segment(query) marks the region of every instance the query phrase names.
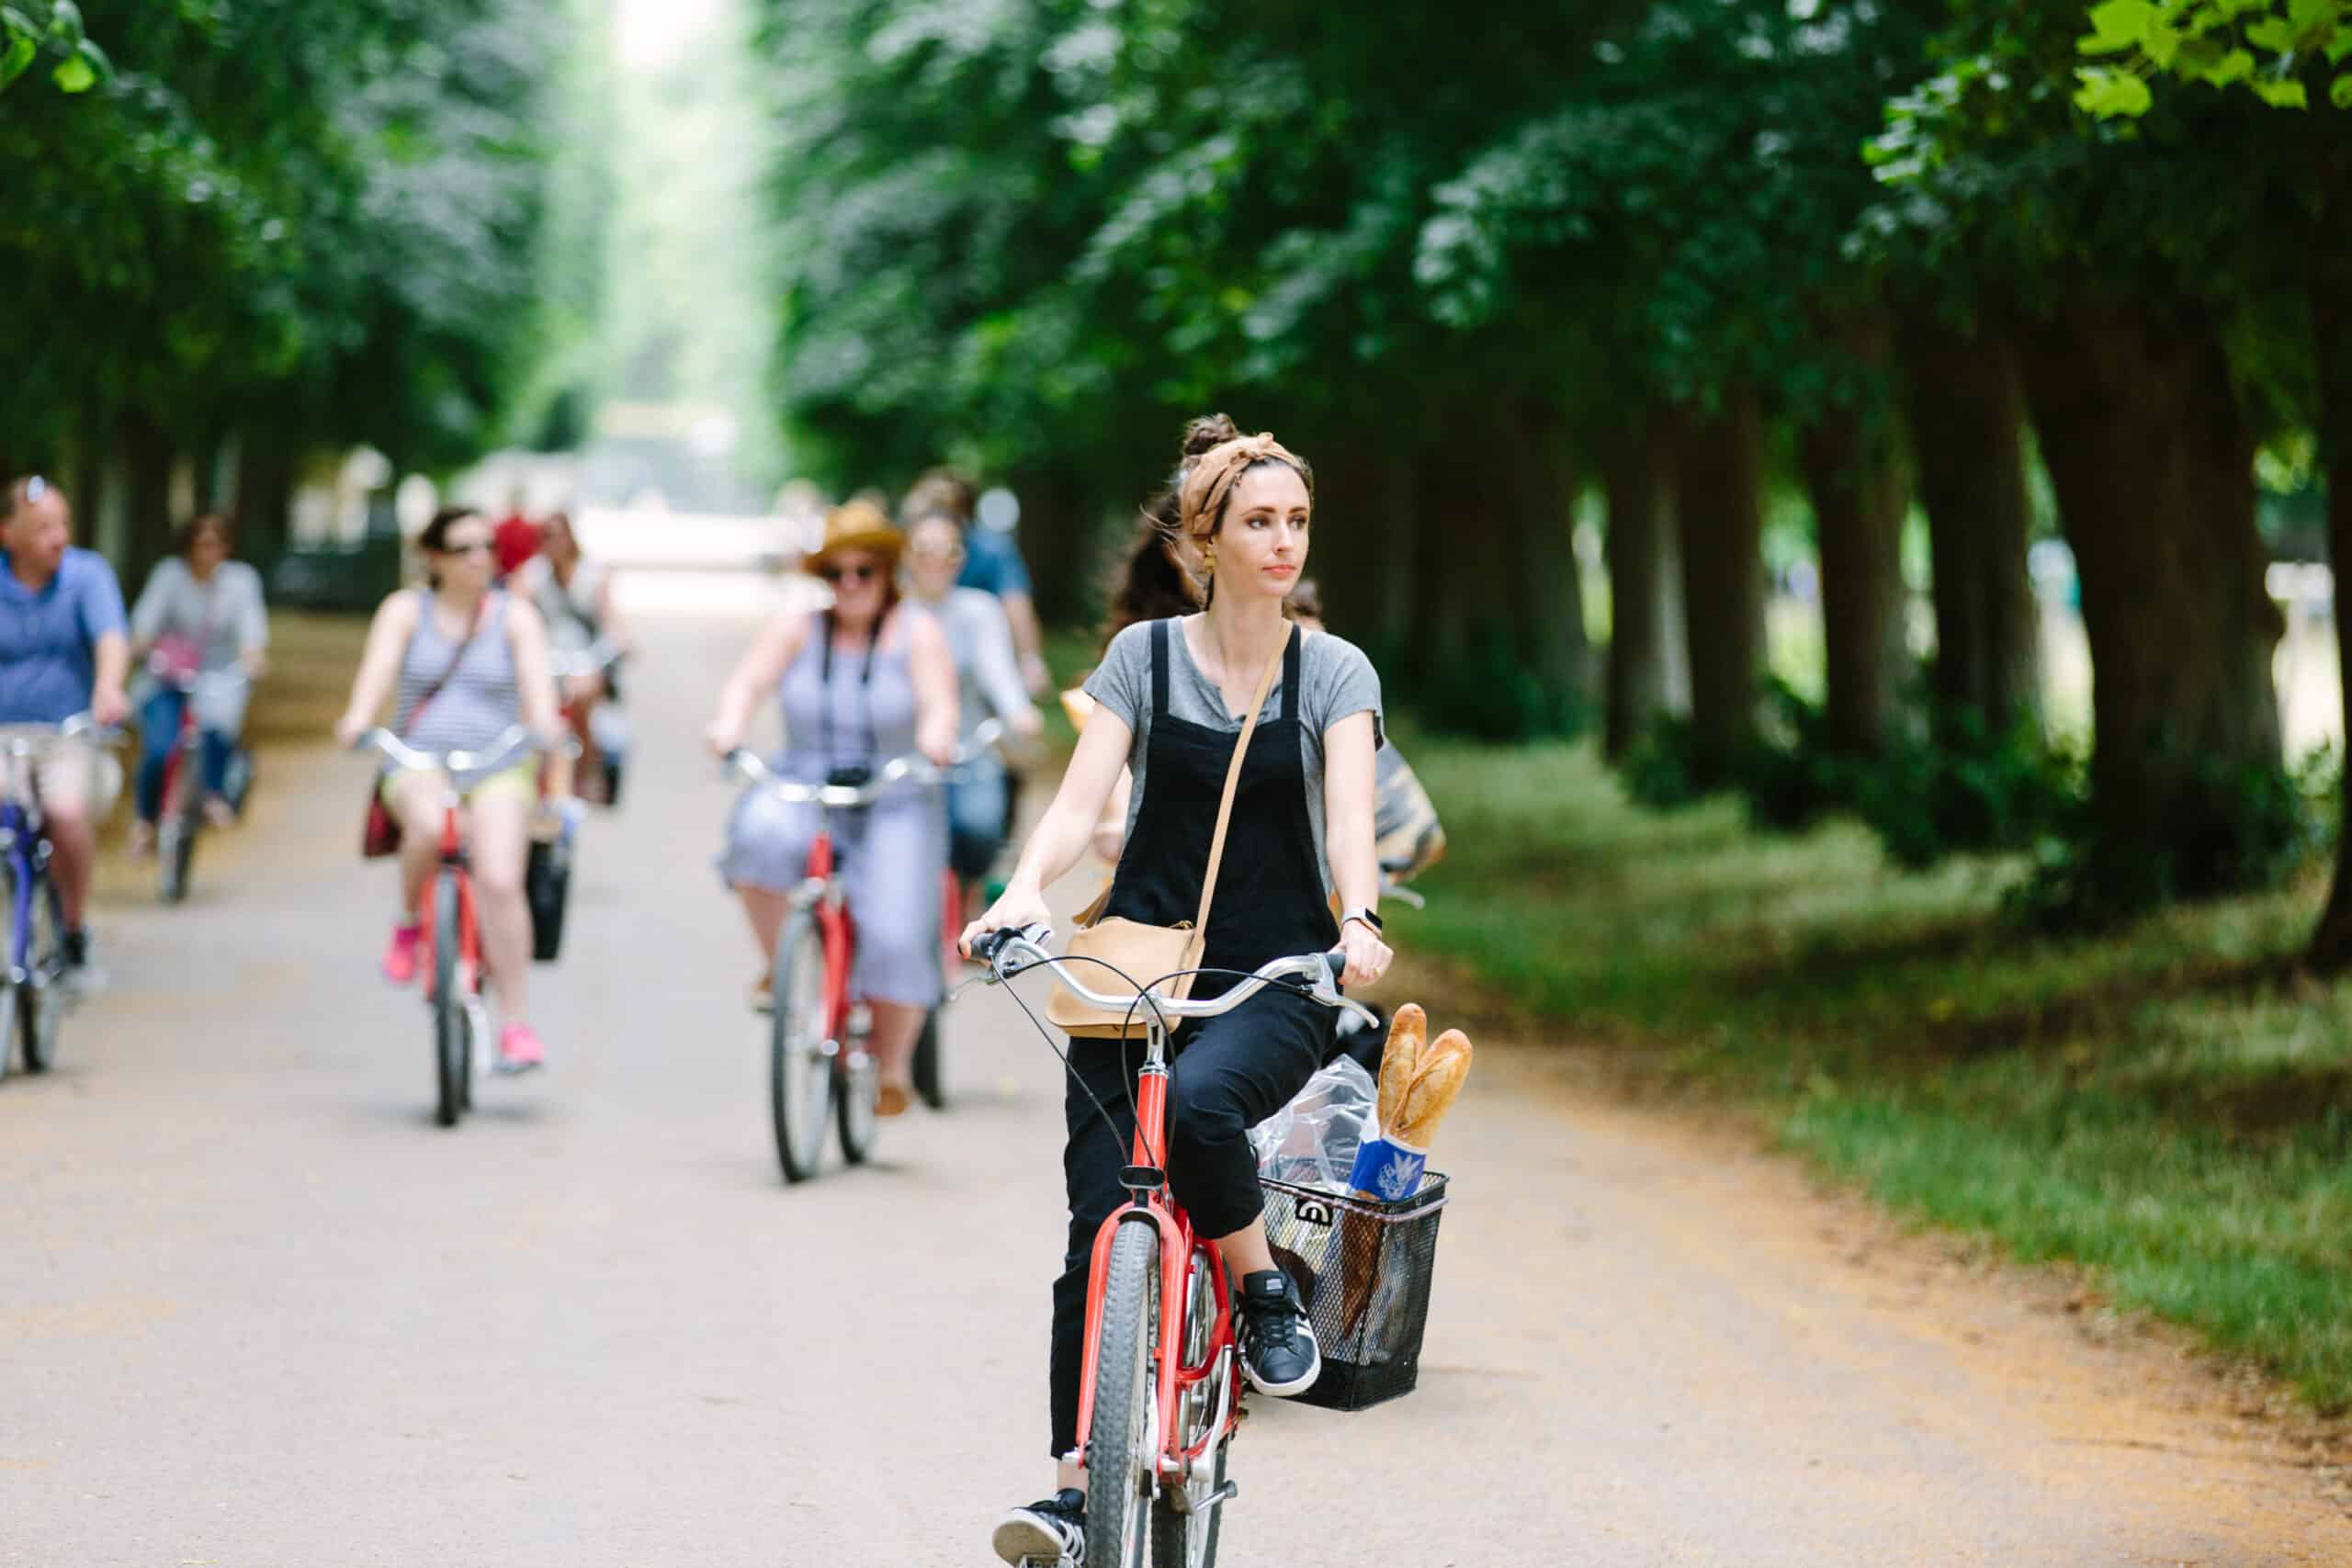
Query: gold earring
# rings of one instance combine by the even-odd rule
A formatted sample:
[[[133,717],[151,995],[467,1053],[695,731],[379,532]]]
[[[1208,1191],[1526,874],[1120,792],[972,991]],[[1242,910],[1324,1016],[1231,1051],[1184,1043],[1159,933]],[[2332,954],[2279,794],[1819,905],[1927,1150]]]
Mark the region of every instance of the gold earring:
[[[1216,568],[1216,558],[1214,545],[1209,545],[1203,547],[1205,574],[1213,577]]]

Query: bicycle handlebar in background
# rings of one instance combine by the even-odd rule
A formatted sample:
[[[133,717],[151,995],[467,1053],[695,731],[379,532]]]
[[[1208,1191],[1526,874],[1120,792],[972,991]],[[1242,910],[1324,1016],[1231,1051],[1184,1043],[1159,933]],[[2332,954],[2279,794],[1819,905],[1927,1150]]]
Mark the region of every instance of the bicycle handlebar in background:
[[[353,750],[376,750],[398,768],[412,772],[458,774],[495,773],[520,761],[526,754],[550,752],[557,744],[531,733],[527,728],[519,724],[511,727],[487,748],[478,750],[424,751],[410,746],[397,735],[383,727],[370,728],[353,744]]]
[[[790,802],[811,802],[836,808],[854,808],[874,805],[888,787],[903,783],[929,784],[946,783],[952,771],[978,758],[1002,739],[1005,730],[1000,722],[991,718],[976,728],[971,743],[959,750],[948,765],[942,767],[921,756],[902,756],[885,763],[861,784],[815,784],[784,778],[750,749],[739,746],[727,753],[723,763],[737,774]]]

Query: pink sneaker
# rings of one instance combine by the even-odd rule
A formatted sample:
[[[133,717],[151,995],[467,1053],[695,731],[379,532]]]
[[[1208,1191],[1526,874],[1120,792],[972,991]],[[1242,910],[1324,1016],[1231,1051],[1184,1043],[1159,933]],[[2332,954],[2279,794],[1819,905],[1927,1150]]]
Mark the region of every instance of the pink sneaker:
[[[516,1022],[505,1025],[500,1035],[498,1070],[507,1073],[520,1073],[542,1066],[545,1062],[545,1048],[541,1040],[527,1023]]]
[[[407,922],[395,927],[382,959],[382,971],[387,980],[397,986],[406,986],[415,979],[419,969],[422,929],[419,922]]]

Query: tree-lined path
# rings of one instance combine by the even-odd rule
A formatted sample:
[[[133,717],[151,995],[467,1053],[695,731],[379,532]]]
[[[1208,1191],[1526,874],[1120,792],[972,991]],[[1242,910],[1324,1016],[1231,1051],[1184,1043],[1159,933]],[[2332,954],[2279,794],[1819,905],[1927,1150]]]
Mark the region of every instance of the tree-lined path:
[[[955,1111],[888,1127],[876,1168],[786,1190],[767,1145],[748,946],[707,868],[727,793],[695,741],[707,694],[743,625],[655,620],[632,688],[642,748],[627,814],[591,822],[567,962],[542,987],[553,1068],[537,1082],[489,1085],[479,1114],[455,1133],[431,1127],[424,1019],[372,975],[387,893],[352,857],[360,764],[320,748],[270,756],[255,819],[185,909],[117,904],[103,924],[114,990],[75,1018],[56,1075],[0,1084],[0,1565],[197,1565],[983,1564],[992,1514],[1040,1487],[1045,1292],[1059,1235],[1057,1067],[1002,998],[967,997],[950,1032]],[[2271,1565],[2352,1561],[2352,1524],[2284,1439],[2229,1416],[2202,1372],[2146,1343],[2090,1347],[2054,1303],[1962,1278],[1856,1212],[1812,1199],[1781,1162],[1589,1097],[1568,1059],[1487,1044],[1438,1161],[1454,1175],[1420,1391],[1353,1417],[1259,1402],[1245,1427],[1225,1561],[1237,1564],[1724,1564]]]

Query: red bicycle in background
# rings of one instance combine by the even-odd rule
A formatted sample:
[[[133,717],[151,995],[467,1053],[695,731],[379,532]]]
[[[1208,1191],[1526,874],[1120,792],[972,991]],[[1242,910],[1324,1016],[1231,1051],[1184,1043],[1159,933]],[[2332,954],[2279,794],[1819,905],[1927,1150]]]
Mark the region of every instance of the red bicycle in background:
[[[356,742],[355,750],[375,749],[400,770],[441,774],[445,786],[438,871],[428,884],[416,913],[422,928],[422,942],[433,958],[424,978],[424,993],[433,1019],[436,1089],[435,1122],[452,1127],[470,1107],[475,1042],[489,1040],[490,1029],[482,992],[485,966],[476,900],[463,831],[461,780],[488,778],[549,747],[522,726],[514,726],[482,750],[434,752],[413,749],[388,728],[371,728]]]
[[[1336,988],[1345,959],[1334,952],[1272,960],[1214,998],[1172,1000],[1155,989],[1170,976],[1138,984],[1121,975],[1125,995],[1097,992],[1066,961],[1045,951],[1049,931],[992,931],[972,942],[973,955],[988,966],[982,981],[994,985],[1037,968],[1047,968],[1090,1005],[1138,1016],[1146,1027],[1146,1050],[1136,1089],[1136,1128],[1129,1166],[1121,1178],[1132,1200],[1106,1219],[1092,1247],[1080,1410],[1080,1461],[1087,1473],[1086,1563],[1095,1568],[1208,1568],[1215,1561],[1222,1506],[1238,1491],[1227,1474],[1229,1446],[1238,1422],[1243,1380],[1227,1274],[1219,1249],[1193,1231],[1189,1216],[1169,1191],[1165,1172],[1169,1073],[1168,1031],[1176,1021],[1227,1013],[1272,984],[1351,1015],[1370,1016]]]
[[[805,879],[792,897],[772,957],[769,1032],[771,1120],[779,1160],[787,1182],[803,1182],[819,1172],[829,1118],[836,1122],[844,1162],[861,1165],[869,1155],[876,1127],[877,1063],[866,1048],[871,1022],[851,988],[857,939],[839,867],[831,813],[868,808],[896,785],[938,784],[946,773],[920,756],[896,759],[876,769],[861,766],[837,770],[821,784],[782,778],[752,750],[737,748],[725,758],[731,770],[786,801],[816,804],[827,813],[810,844]]]

